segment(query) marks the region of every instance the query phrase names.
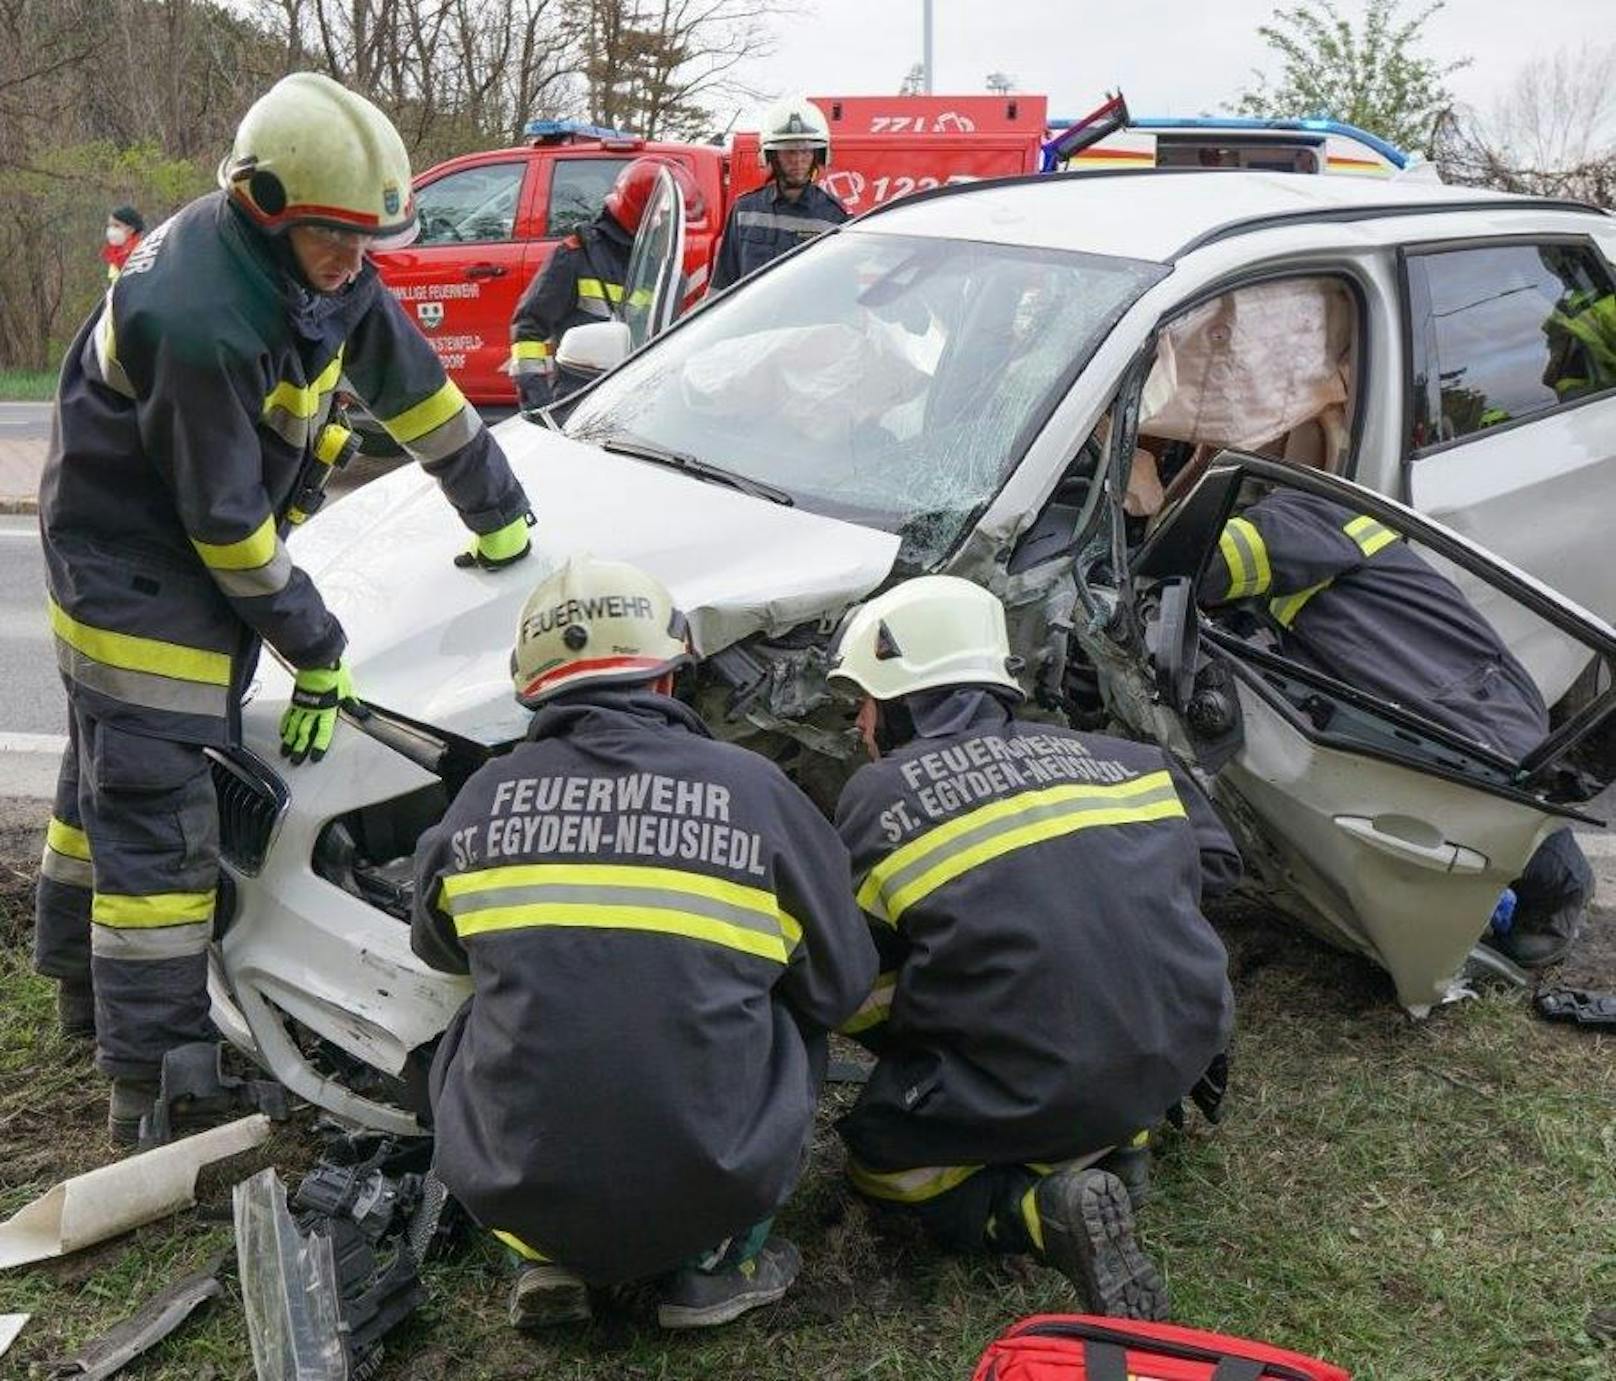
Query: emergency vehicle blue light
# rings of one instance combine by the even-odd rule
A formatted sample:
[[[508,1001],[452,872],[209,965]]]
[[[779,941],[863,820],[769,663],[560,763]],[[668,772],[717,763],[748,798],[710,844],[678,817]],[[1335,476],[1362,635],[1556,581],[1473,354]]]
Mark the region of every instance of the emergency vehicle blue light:
[[[1125,128],[1143,130],[1222,130],[1233,132],[1244,130],[1297,130],[1332,135],[1356,141],[1371,149],[1397,169],[1409,167],[1410,156],[1393,144],[1367,131],[1347,123],[1320,117],[1289,119],[1232,116],[1204,117],[1132,117]],[[1072,125],[1071,119],[1052,118],[1047,122],[1049,129],[1059,129]]]
[[[533,119],[524,126],[523,133],[525,137],[544,140],[560,140],[568,138],[605,140],[612,139],[617,140],[634,138],[630,133],[613,128],[594,125],[584,121],[576,120]]]

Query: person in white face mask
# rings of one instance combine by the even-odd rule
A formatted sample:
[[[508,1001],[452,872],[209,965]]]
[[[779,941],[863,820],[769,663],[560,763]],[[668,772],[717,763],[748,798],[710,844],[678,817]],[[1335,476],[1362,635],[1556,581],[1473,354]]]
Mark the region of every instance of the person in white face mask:
[[[105,243],[101,250],[101,257],[106,264],[109,281],[116,280],[129,256],[138,244],[145,230],[145,222],[140,213],[132,206],[124,205],[113,209],[109,214],[105,232]]]

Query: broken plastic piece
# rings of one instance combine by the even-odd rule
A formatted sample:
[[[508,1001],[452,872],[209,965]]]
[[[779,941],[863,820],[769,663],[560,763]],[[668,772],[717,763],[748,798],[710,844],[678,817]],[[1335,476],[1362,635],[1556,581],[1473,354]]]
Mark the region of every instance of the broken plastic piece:
[[[197,1175],[204,1166],[257,1146],[269,1137],[270,1123],[266,1116],[253,1115],[136,1155],[59,1183],[0,1225],[0,1269],[65,1255],[100,1242],[193,1204]]]
[[[298,1231],[286,1204],[285,1191],[273,1167],[235,1186],[233,1199],[239,1275],[257,1381],[347,1381],[349,1371],[340,1331],[336,1274],[330,1240],[317,1233],[305,1239]]]
[[[0,1314],[0,1357],[3,1357],[31,1317],[29,1314]]]
[[[1547,1020],[1568,1021],[1583,1025],[1616,1028],[1616,993],[1598,993],[1582,989],[1554,988],[1543,990],[1537,995],[1535,1003],[1538,1013]]]
[[[142,1150],[172,1141],[178,1119],[183,1119],[188,1112],[205,1116],[229,1113],[261,1112],[276,1122],[289,1118],[289,1103],[285,1089],[273,1081],[247,1080],[226,1073],[223,1068],[224,1044],[200,1040],[169,1049],[163,1059],[158,1094],[151,1113],[141,1119],[140,1144]]]
[[[203,1270],[183,1278],[148,1301],[141,1309],[80,1350],[76,1357],[51,1364],[46,1374],[55,1381],[103,1381],[175,1331],[200,1306],[223,1292],[216,1276],[224,1258],[218,1257]]]

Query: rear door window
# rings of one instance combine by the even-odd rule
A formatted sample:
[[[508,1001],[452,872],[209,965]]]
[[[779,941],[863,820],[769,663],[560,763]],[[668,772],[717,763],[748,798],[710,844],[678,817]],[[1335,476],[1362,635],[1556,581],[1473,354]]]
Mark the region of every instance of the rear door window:
[[[1593,393],[1616,387],[1616,299],[1609,267],[1594,247],[1580,242],[1513,243],[1414,253],[1406,261],[1411,326],[1414,401],[1409,441],[1414,450],[1431,448],[1502,425],[1539,416]]]
[[[565,158],[554,160],[545,235],[549,237],[560,237],[571,233],[593,220],[601,211],[605,197],[629,159],[592,158]]]

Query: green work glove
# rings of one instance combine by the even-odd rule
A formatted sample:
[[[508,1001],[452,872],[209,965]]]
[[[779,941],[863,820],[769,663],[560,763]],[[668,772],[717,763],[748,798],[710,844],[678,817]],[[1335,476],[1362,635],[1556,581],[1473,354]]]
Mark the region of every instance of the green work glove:
[[[478,566],[487,570],[496,570],[511,565],[527,556],[532,548],[527,529],[536,523],[533,514],[529,512],[502,527],[491,532],[477,535],[468,549],[454,557],[454,565],[463,569]]]
[[[330,745],[340,707],[362,717],[367,712],[355,696],[351,672],[340,659],[335,666],[297,672],[291,703],[281,721],[281,756],[288,758],[295,767],[307,758],[319,762]]]

